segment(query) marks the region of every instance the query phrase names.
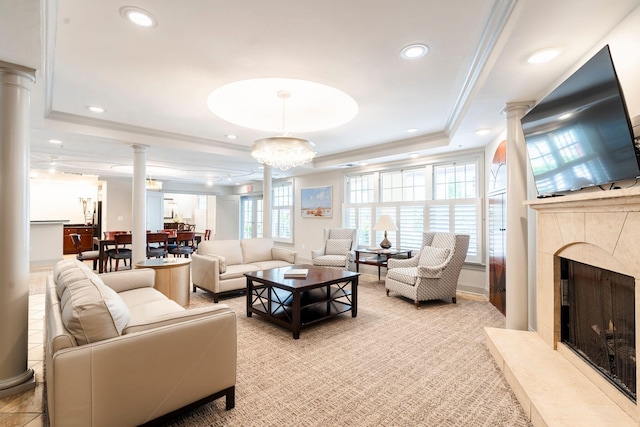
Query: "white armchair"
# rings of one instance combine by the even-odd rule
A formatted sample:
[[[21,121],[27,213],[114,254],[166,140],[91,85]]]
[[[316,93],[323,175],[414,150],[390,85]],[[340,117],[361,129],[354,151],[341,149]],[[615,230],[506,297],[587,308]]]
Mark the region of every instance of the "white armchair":
[[[354,250],[357,244],[357,230],[340,228],[329,229],[325,228],[324,233],[325,244],[324,248],[311,251],[313,265],[344,270],[349,270],[350,263],[355,260],[355,254]]]
[[[420,301],[451,298],[453,303],[456,303],[456,294],[458,279],[469,247],[469,236],[451,233],[429,232],[423,234],[423,248],[415,257],[408,259],[389,259],[385,284],[387,296],[393,291],[414,301],[415,307],[419,308]]]

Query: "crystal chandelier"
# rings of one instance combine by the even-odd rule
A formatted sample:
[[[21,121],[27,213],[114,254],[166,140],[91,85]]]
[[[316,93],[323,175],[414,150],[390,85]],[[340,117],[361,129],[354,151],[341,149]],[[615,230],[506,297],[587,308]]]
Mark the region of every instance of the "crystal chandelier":
[[[162,181],[155,180],[151,179],[147,179],[146,182],[146,190],[157,191],[163,190],[162,189]]]
[[[277,96],[282,99],[282,120],[283,136],[263,138],[254,142],[252,148],[252,155],[260,164],[266,164],[284,171],[291,168],[300,166],[313,160],[316,154],[313,143],[304,139],[287,136],[285,124],[285,100],[290,97],[290,93],[284,89],[277,92]]]

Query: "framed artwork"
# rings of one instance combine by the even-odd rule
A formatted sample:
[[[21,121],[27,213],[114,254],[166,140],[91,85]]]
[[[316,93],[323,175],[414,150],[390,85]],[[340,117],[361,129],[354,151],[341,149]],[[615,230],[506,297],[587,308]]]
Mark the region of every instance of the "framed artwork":
[[[328,218],[332,217],[332,186],[319,187],[305,188],[301,189],[301,216],[304,218]]]

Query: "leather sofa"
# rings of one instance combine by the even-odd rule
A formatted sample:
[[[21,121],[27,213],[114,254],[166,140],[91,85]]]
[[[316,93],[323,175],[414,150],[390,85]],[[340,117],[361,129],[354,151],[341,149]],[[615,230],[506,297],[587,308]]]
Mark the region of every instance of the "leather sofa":
[[[78,260],[64,260],[56,264],[52,275],[47,278],[45,320],[45,378],[49,422],[51,426],[131,426],[143,424],[184,407],[202,403],[225,396],[227,409],[234,408],[237,352],[236,314],[224,304],[187,310],[154,289],[155,270],[141,269],[97,275]]]
[[[297,252],[283,248],[275,247],[272,238],[257,238],[253,239],[231,240],[214,240],[204,241],[199,244],[196,252],[192,256],[192,279],[194,293],[197,287],[213,293],[214,302],[218,303],[220,295],[228,292],[246,289],[246,280],[244,273],[291,265],[296,263]]]

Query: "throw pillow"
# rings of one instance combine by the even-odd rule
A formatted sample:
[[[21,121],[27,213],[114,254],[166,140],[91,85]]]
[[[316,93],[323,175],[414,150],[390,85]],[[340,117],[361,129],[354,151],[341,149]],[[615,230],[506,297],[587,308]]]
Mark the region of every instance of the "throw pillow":
[[[425,246],[422,250],[418,264],[422,266],[436,266],[440,265],[445,262],[450,253],[450,249],[446,248],[440,248],[428,246]]]
[[[352,239],[328,239],[326,242],[325,251],[325,255],[347,255],[351,249]]]

